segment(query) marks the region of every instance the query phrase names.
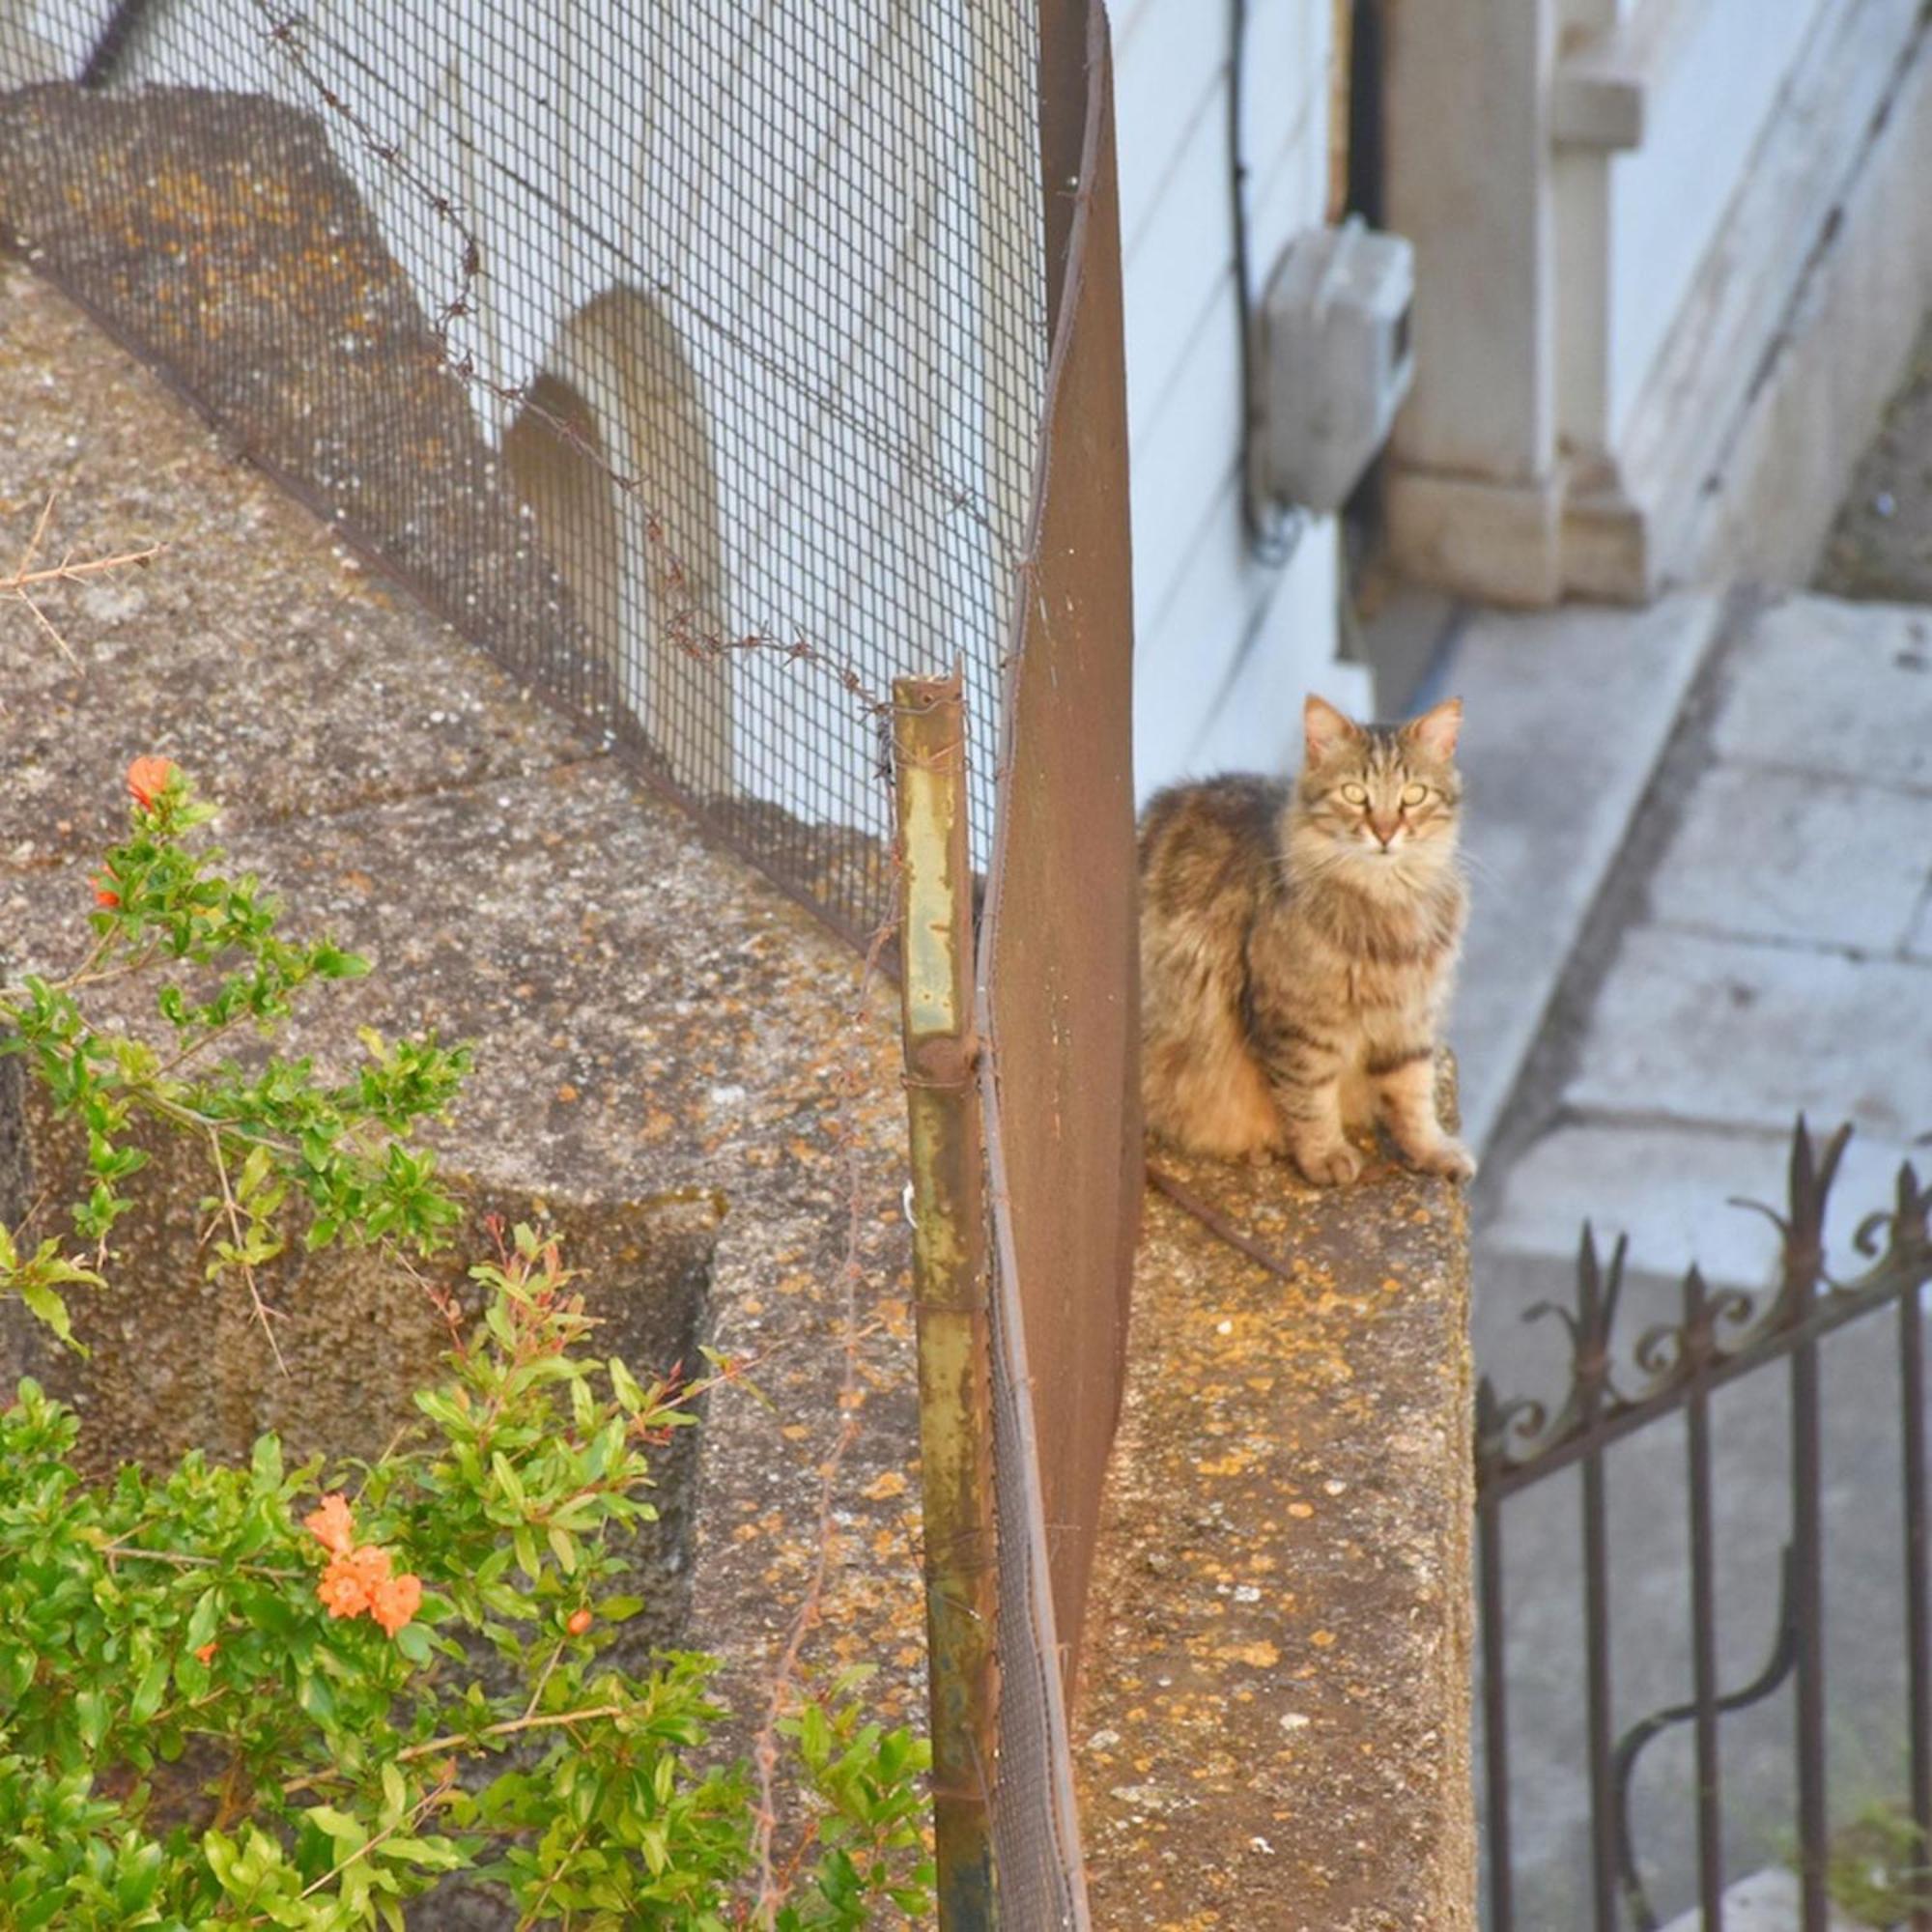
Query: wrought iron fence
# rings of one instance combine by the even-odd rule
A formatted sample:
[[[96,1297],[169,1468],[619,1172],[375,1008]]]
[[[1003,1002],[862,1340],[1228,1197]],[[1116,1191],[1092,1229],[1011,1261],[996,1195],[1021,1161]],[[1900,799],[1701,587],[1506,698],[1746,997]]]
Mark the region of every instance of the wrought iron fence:
[[[1645,1329],[1620,1365],[1617,1325],[1628,1254],[1621,1237],[1605,1261],[1586,1227],[1577,1271],[1575,1308],[1540,1303],[1528,1318],[1553,1317],[1568,1333],[1568,1383],[1560,1402],[1501,1398],[1486,1378],[1479,1387],[1476,1441],[1487,1892],[1492,1932],[1519,1926],[1512,1836],[1511,1675],[1504,1532],[1509,1502],[1567,1468],[1580,1471],[1578,1543],[1584,1619],[1581,1697],[1586,1713],[1589,1839],[1588,1909],[1594,1932],[1654,1932],[1661,1921],[1632,1821],[1633,1789],[1652,1741],[1688,1724],[1695,1745],[1692,1788],[1681,1798],[1694,1815],[1695,1900],[1707,1932],[1724,1926],[1723,1719],[1791,1687],[1796,1800],[1793,1840],[1803,1932],[1826,1932],[1833,1815],[1828,1800],[1827,1577],[1821,1452],[1821,1346],[1833,1331],[1889,1311],[1895,1321],[1901,1510],[1897,1540],[1904,1643],[1897,1673],[1907,1766],[1902,1836],[1923,1856],[1932,1843],[1932,1601],[1929,1593],[1923,1287],[1932,1280],[1932,1186],[1902,1166],[1891,1206],[1861,1220],[1852,1245],[1865,1265],[1845,1279],[1827,1266],[1826,1209],[1851,1130],[1842,1125],[1820,1147],[1801,1119],[1793,1135],[1784,1210],[1757,1205],[1781,1234],[1776,1286],[1762,1295],[1708,1288],[1695,1266],[1683,1278],[1679,1318]],[[1690,1692],[1618,1730],[1612,1673],[1612,1550],[1607,1485],[1611,1450],[1673,1416],[1685,1422]],[[1789,1420],[1789,1539],[1781,1553],[1776,1635],[1761,1668],[1730,1687],[1719,1682],[1720,1602],[1716,1561],[1720,1501],[1713,1477],[1712,1399],[1720,1389],[1781,1370]],[[1932,1926],[1932,1890],[1921,1879],[1906,1888],[1913,1932]]]

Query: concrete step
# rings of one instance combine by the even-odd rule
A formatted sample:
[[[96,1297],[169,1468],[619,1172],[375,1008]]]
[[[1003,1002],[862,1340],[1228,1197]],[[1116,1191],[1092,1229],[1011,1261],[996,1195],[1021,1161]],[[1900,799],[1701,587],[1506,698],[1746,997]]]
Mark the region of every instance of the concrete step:
[[[1727,1932],[1802,1932],[1802,1895],[1796,1876],[1787,1870],[1773,1867],[1732,1884],[1723,1893],[1723,1922]],[[1670,1920],[1662,1932],[1703,1932],[1704,1920],[1700,1910],[1693,1910]],[[1828,1913],[1827,1932],[1872,1932],[1833,1906]]]
[[[1711,1286],[1761,1289],[1771,1280],[1778,1253],[1778,1235],[1762,1214],[1727,1205],[1736,1197],[1781,1208],[1785,1203],[1789,1136],[1704,1132],[1689,1127],[1585,1121],[1563,1124],[1528,1148],[1506,1176],[1493,1217],[1482,1232],[1483,1251],[1545,1259],[1568,1268],[1577,1253],[1582,1221],[1589,1219],[1604,1253],[1620,1234],[1631,1236],[1630,1266],[1677,1279],[1694,1261]],[[1855,1133],[1834,1186],[1827,1236],[1830,1264],[1849,1276],[1863,1264],[1851,1243],[1861,1218],[1890,1204],[1900,1163],[1912,1161],[1922,1175],[1930,1165],[1926,1150]],[[1812,1123],[1817,1131],[1836,1124],[1820,1119]]]
[[[1472,877],[1473,909],[1449,1035],[1458,1054],[1464,1132],[1479,1151],[1491,1143],[1576,946],[1669,737],[1693,678],[1718,634],[1722,601],[1699,593],[1664,599],[1645,611],[1573,606],[1534,613],[1478,612],[1469,617],[1417,700],[1459,694],[1466,710],[1460,759],[1468,781],[1466,846]]]

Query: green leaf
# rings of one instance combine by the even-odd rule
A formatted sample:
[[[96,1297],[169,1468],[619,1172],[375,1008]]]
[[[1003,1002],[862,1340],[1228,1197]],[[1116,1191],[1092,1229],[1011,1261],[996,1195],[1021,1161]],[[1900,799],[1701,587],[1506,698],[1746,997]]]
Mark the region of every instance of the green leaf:
[[[71,1314],[64,1299],[50,1288],[30,1279],[18,1283],[18,1292],[30,1312],[56,1334],[62,1342],[85,1354],[85,1349],[75,1342],[72,1334]]]
[[[104,1698],[97,1689],[91,1688],[77,1691],[72,1702],[81,1742],[91,1752],[98,1749],[108,1728],[108,1714]]]
[[[190,1615],[183,1640],[186,1649],[197,1650],[214,1638],[220,1620],[222,1605],[219,1591],[211,1587],[200,1595]]]
[[[619,1358],[611,1357],[607,1365],[613,1392],[619,1404],[628,1414],[637,1415],[644,1406],[643,1393],[629,1370]]]
[[[494,1451],[491,1460],[491,1470],[497,1484],[514,1507],[520,1511],[527,1510],[527,1499],[522,1481],[502,1452]]]
[[[158,1657],[152,1662],[143,1673],[128,1707],[129,1721],[144,1725],[158,1710],[171,1674],[171,1661],[165,1657]]]

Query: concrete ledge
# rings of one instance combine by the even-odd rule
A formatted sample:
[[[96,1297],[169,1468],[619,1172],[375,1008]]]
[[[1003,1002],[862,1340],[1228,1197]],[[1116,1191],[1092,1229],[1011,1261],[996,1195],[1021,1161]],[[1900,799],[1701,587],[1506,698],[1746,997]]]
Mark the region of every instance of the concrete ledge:
[[[1304,1932],[1466,1932],[1476,1921],[1468,1723],[1470,1483],[1466,1221],[1458,1191],[1378,1163],[1350,1190],[1321,1193],[1297,1185],[1285,1169],[1157,1161],[1280,1264],[1278,1272],[1257,1263],[1160,1194],[1151,1192],[1137,1279],[1130,1377],[1092,1605],[1076,1726],[1095,1924],[1109,1928],[1282,1928]]]
[[[167,547],[149,570],[47,604],[79,663],[70,666],[32,622],[0,610],[0,935],[20,965],[57,966],[85,942],[89,857],[126,825],[121,772],[137,752],[173,755],[223,805],[220,842],[289,902],[294,930],[330,929],[377,969],[296,1034],[297,1049],[344,1056],[355,1023],[476,1039],[479,1070],[440,1151],[476,1210],[547,1211],[639,1369],[666,1369],[703,1336],[750,1357],[772,1406],[721,1390],[695,1439],[695,1481],[664,1468],[687,1509],[657,1585],[687,1641],[725,1655],[745,1706],[815,1573],[823,1544],[820,1469],[841,1435],[847,1331],[856,1353],[861,1430],[840,1463],[818,1657],[880,1662],[879,1708],[916,1720],[923,1700],[914,1388],[902,1186],[903,1113],[895,1015],[883,991],[858,1012],[858,963],[846,947],[525,696],[484,659],[342,556],[326,531],[223,449],[173,398],[41,283],[0,262],[0,532],[23,542],[47,490],[60,491],[53,542],[93,551],[156,539]],[[186,1431],[228,1449],[272,1420],[292,1447],[380,1449],[415,1372],[441,1347],[441,1321],[414,1291],[345,1262],[293,1270],[277,1288],[321,1377],[317,1390],[284,1391],[234,1289],[205,1293],[190,1256],[196,1183],[183,1177],[112,1301],[80,1306],[82,1330],[101,1347],[84,1387],[104,1455],[169,1453]],[[57,1168],[61,1144],[0,1074],[0,1198],[32,1199],[19,1167]]]
[[[1432,586],[1505,605],[1538,607],[1554,603],[1562,593],[1561,518],[1565,489],[1559,473],[1521,484],[1501,483],[1397,465],[1390,468],[1384,503],[1389,559],[1394,570]]]

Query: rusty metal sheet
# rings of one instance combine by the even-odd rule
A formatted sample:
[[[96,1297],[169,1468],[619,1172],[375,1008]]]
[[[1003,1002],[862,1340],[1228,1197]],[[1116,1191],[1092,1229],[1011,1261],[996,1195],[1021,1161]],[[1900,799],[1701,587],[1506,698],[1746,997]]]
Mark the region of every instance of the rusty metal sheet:
[[[1109,1449],[1121,1404],[1131,1266],[1141,1190],[1134,820],[1131,756],[1131,599],[1121,255],[1105,14],[1100,5],[1049,0],[1042,10],[1042,151],[1050,266],[1063,260],[1045,433],[1011,668],[982,961],[996,1254],[1017,1287],[1058,1636],[1070,1690]],[[1081,129],[1077,193],[1069,193],[1065,157],[1074,107]],[[1072,19],[1082,23],[1077,66],[1066,59]]]

